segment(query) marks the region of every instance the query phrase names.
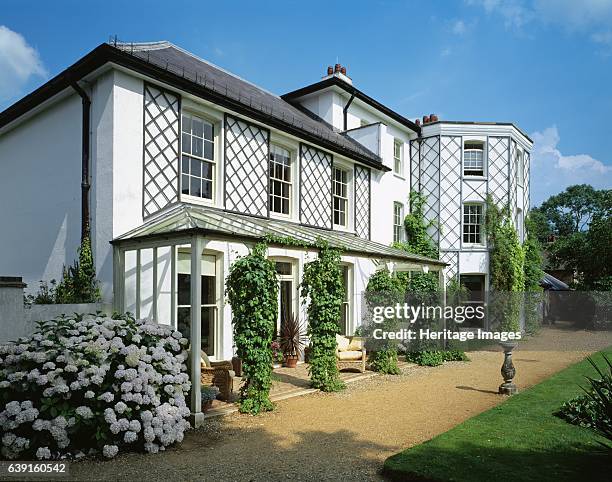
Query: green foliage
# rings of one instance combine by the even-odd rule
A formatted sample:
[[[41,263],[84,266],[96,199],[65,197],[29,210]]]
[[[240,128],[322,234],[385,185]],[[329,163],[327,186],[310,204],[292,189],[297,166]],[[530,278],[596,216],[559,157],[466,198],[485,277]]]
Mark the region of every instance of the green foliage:
[[[577,275],[578,279],[577,288],[585,290],[608,290],[610,286],[605,280],[612,276],[612,252],[610,248],[612,241],[612,190],[596,190],[588,185],[569,186],[564,192],[550,197],[541,207],[532,210],[531,216],[534,222],[536,236],[545,245],[548,256],[548,266],[556,268],[572,269]]]
[[[368,306],[371,310],[377,306],[391,306],[403,299],[405,291],[405,278],[399,277],[390,273],[387,269],[383,269],[372,274],[369,279],[365,294],[365,299]],[[397,340],[383,340],[375,351],[369,350],[368,360],[371,368],[375,371],[387,374],[391,374],[400,375],[400,370],[397,362],[398,344]],[[392,331],[397,325],[397,320],[390,318],[385,318],[384,322],[376,327],[387,331]]]
[[[460,350],[424,350],[426,351],[411,352],[406,354],[406,360],[422,366],[438,366],[447,361],[470,361],[464,351]]]
[[[599,367],[592,358],[588,359],[589,363],[594,367],[598,375],[598,378],[586,377],[589,383],[589,389],[585,390],[585,394],[574,398],[563,404],[557,415],[564,419],[570,423],[590,428],[610,441],[612,441],[612,360],[604,354],[602,354],[605,364],[604,368]],[[608,447],[612,449],[612,445]]]
[[[542,295],[543,291],[540,282],[544,274],[542,268],[543,260],[541,247],[533,228],[533,224],[529,216],[526,223],[527,229],[527,237],[523,244],[524,258],[525,322],[525,329],[527,333],[532,334],[538,331],[540,323],[541,312],[540,308],[543,297]]]
[[[486,230],[489,248],[489,267],[491,290],[502,294],[495,298],[491,305],[496,304],[493,311],[501,315],[501,329],[508,331],[520,331],[521,296],[512,294],[523,292],[525,287],[525,275],[524,268],[525,254],[519,240],[510,215],[508,206],[500,210],[492,198],[488,195],[486,210]]]
[[[307,301],[307,309],[309,325],[308,332],[310,339],[310,347],[309,354],[311,383],[313,387],[325,391],[337,391],[345,387],[339,376],[336,360],[336,335],[339,331],[339,323],[344,294],[340,265],[340,254],[339,250],[331,248],[323,242],[320,247],[319,255],[317,259],[305,265],[301,289],[302,295]]]
[[[89,237],[85,237],[81,242],[78,252],[79,259],[73,265],[68,267],[64,266],[62,279],[58,284],[55,280],[51,280],[49,284],[43,281],[40,282],[39,291],[34,295],[28,295],[26,298],[26,303],[44,304],[63,304],[94,303],[100,301],[101,297],[99,283],[96,278],[95,266]]]
[[[393,243],[393,247],[404,250],[410,253],[417,254],[428,257],[438,259],[438,251],[432,242],[427,232],[428,228],[435,225],[435,221],[425,221],[424,208],[426,201],[426,197],[415,191],[411,191],[410,196],[410,213],[404,218],[404,224],[407,242],[399,242]]]
[[[234,338],[237,354],[242,360],[244,382],[241,388],[240,409],[243,413],[255,414],[274,409],[269,397],[272,368],[272,340],[274,333],[278,307],[277,297],[278,287],[274,263],[266,258],[266,244],[257,244],[250,254],[235,261],[232,265],[226,281],[226,289],[228,300],[232,308],[233,318]]]

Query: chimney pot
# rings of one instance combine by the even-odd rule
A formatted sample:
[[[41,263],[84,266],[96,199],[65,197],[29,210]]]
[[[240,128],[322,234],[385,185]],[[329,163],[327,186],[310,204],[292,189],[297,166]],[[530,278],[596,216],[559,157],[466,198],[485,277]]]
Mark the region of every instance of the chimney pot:
[[[332,75],[333,73],[333,68],[332,66],[328,66],[327,69],[327,75]]]
[[[334,71],[335,73],[339,73],[341,68],[341,66],[338,62],[336,65],[335,63]]]
[[[344,75],[346,75],[346,67],[342,66],[341,69],[341,73]]]
[[[416,119],[415,122],[416,125],[419,126],[421,125],[421,121],[420,119]]]
[[[434,114],[431,114],[430,117],[430,121],[433,122],[437,122],[438,120],[438,116]]]
[[[423,124],[426,124],[430,122],[430,117],[425,115],[422,120],[423,120]]]

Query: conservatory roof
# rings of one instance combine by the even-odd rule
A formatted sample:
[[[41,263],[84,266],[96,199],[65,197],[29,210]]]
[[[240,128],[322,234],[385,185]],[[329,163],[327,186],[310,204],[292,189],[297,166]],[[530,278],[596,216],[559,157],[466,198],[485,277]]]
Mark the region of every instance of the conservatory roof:
[[[165,238],[179,234],[183,235],[193,233],[208,234],[218,237],[259,240],[267,236],[282,238],[290,237],[306,245],[314,245],[319,241],[326,241],[330,246],[340,248],[350,253],[362,254],[399,261],[410,261],[421,265],[446,266],[445,262],[410,253],[359,237],[353,234],[306,226],[286,221],[249,216],[230,212],[215,208],[180,204],[162,212],[141,226],[114,239],[113,244],[121,244],[131,241],[143,241],[148,239]],[[269,244],[277,244],[272,240]]]

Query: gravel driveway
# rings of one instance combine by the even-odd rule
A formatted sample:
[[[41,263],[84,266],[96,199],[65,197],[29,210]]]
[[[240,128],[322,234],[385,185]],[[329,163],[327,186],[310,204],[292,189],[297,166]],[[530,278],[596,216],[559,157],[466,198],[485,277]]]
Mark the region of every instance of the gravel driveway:
[[[401,376],[379,376],[351,384],[345,391],[334,394],[316,393],[279,402],[275,411],[255,417],[237,414],[209,420],[205,427],[189,432],[182,444],[158,455],[124,454],[111,461],[84,461],[71,465],[71,476],[76,480],[184,481],[188,480],[225,481],[314,480],[382,480],[378,472],[387,457],[405,448],[424,441],[505,400],[495,392],[500,381],[501,352],[478,352],[470,354],[471,363],[454,362],[433,368],[409,366]],[[531,386],[592,352],[612,344],[611,333],[578,332],[547,328],[535,339],[523,343],[513,356],[518,375],[515,380],[520,389]]]

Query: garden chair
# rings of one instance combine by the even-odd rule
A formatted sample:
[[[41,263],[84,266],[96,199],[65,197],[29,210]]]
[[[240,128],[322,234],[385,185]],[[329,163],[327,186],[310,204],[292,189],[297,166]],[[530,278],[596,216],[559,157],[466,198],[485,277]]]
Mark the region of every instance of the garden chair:
[[[201,354],[201,386],[209,386],[213,385],[219,388],[220,393],[218,398],[225,401],[229,401],[233,390],[233,382],[235,375],[231,361],[210,361],[206,353],[202,351]]]
[[[337,365],[339,371],[341,370],[350,369],[357,370],[362,373],[365,372],[366,366],[366,353],[365,342],[363,338],[355,336],[351,337],[340,335],[336,335],[337,347],[336,351]]]

